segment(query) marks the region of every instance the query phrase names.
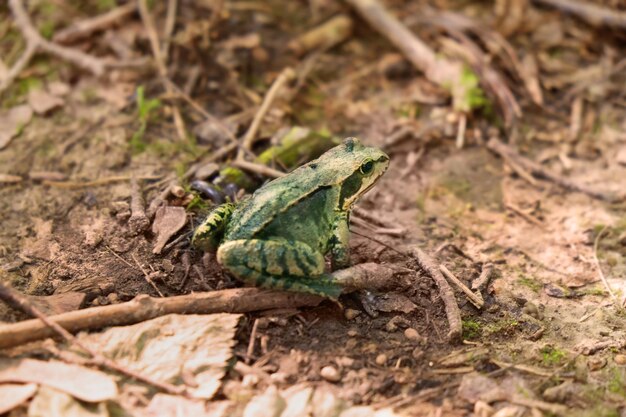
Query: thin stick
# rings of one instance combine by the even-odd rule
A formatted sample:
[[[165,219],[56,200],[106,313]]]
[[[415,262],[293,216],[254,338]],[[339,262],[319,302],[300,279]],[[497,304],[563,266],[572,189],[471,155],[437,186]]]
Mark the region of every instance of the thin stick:
[[[165,57],[162,52],[154,21],[147,5],[147,0],[139,0],[138,3],[140,15],[147,32],[150,42],[151,47],[155,60],[159,74],[162,80],[167,80],[168,78],[167,69],[165,61]],[[172,106],[174,122],[179,139],[182,141],[186,140],[186,131],[180,111],[176,105]],[[172,89],[170,85],[167,81],[163,81],[165,89],[168,94],[172,93]]]
[[[109,28],[117,23],[130,17],[137,9],[137,5],[135,1],[131,1],[105,13],[73,23],[70,26],[59,31],[53,36],[53,40],[63,44],[72,43],[87,37],[96,31],[100,31]]]
[[[283,87],[286,84],[296,76],[295,71],[287,66],[279,75],[274,82],[265,96],[259,109],[255,115],[250,126],[242,139],[242,147],[244,150],[251,151],[258,130],[262,121],[276,97]],[[241,149],[238,155],[238,159],[242,160],[244,155]]]
[[[317,305],[324,299],[317,296],[292,292],[263,290],[255,288],[238,288],[163,298],[157,298],[141,295],[128,302],[79,310],[52,316],[47,319],[73,333],[80,331],[105,327],[132,324],[169,314],[187,314],[244,313],[282,308],[294,308]],[[56,332],[39,320],[28,320],[17,323],[0,325],[0,349],[17,346],[26,343],[54,336]]]
[[[31,320],[43,325],[50,335],[56,334],[60,336],[70,344],[73,344],[89,354],[93,359],[95,364],[102,368],[110,369],[134,379],[155,387],[163,391],[173,395],[181,395],[185,394],[185,387],[178,386],[154,380],[149,377],[123,367],[87,346],[54,320],[46,316],[39,310],[30,304],[27,299],[15,291],[0,282],[0,299],[6,302],[13,307],[18,309],[38,319],[39,320]]]
[[[81,182],[77,181],[50,181],[48,180],[42,181],[42,184],[54,187],[72,189],[77,189],[87,187],[91,187],[107,185],[113,182],[129,181],[132,176],[126,175],[122,176],[116,176],[94,180]],[[153,180],[160,179],[162,176],[156,176],[153,175],[149,176],[138,176],[137,179],[149,180]]]
[[[285,173],[264,165],[251,162],[242,159],[240,160],[235,160],[231,162],[231,165],[241,169],[262,175],[270,177],[277,178],[281,177],[285,175]]]
[[[602,236],[606,230],[606,225],[601,230],[596,237],[594,241],[593,252],[593,259],[599,276],[605,288],[611,297],[614,303],[619,307],[617,298],[610,286],[603,272],[597,255],[599,242]]]
[[[27,66],[32,58],[35,54],[37,50],[37,46],[35,43],[29,42],[26,46],[25,50],[20,57],[9,70],[4,78],[0,82],[0,92],[2,92],[8,88],[19,75],[23,69]]]
[[[536,218],[523,211],[519,207],[514,204],[510,202],[505,202],[504,205],[505,207],[521,217],[525,220],[532,224],[537,226],[544,230],[547,230],[546,226]]]
[[[426,272],[436,283],[445,306],[446,313],[450,329],[447,336],[450,341],[457,341],[461,338],[462,330],[462,324],[460,312],[453,291],[439,269],[436,262],[428,255],[418,247],[412,247],[410,253],[417,262],[420,268]]]
[[[573,14],[581,18],[593,26],[607,26],[617,28],[626,28],[626,13],[599,6],[591,3],[583,2],[576,0],[532,0],[535,2],[553,7],[565,12]]]
[[[543,178],[559,186],[564,189],[580,192],[586,194],[591,197],[600,200],[611,202],[618,202],[624,199],[624,195],[616,196],[592,189],[588,186],[577,183],[545,169],[539,164],[529,159],[522,156],[514,150],[496,138],[491,138],[487,144],[487,148],[496,153],[505,159],[509,159],[531,173],[536,177]]]
[[[444,264],[439,265],[439,269],[448,280],[459,288],[463,292],[467,295],[469,301],[476,307],[480,310],[484,305],[484,301],[481,296],[474,293],[449,270]]]
[[[168,0],[167,7],[165,27],[163,44],[162,53],[164,62],[167,62],[169,56],[169,52],[171,40],[172,35],[175,27],[178,4],[177,0]]]
[[[494,268],[494,264],[490,263],[483,264],[481,273],[477,279],[472,282],[471,289],[480,292],[487,286],[491,278]]]
[[[131,254],[131,256],[143,274],[146,281],[157,293],[162,299],[164,296],[163,294],[151,278],[148,273],[141,265],[134,254]]]
[[[245,360],[246,364],[250,364],[254,351],[256,339],[256,336],[258,328],[258,324],[259,320],[255,318],[253,325],[250,336],[249,344],[246,352],[246,356]]]
[[[43,38],[33,25],[21,0],[9,0],[9,5],[15,18],[15,23],[26,40],[28,44],[34,45],[36,49],[41,49],[92,72],[94,75],[99,76],[104,73],[106,66],[105,61],[99,58],[84,53],[80,51],[64,47]]]

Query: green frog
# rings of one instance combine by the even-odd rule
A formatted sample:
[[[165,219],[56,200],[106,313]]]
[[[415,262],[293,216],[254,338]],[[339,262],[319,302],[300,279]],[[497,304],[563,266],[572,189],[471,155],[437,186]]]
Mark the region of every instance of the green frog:
[[[192,245],[207,250],[217,248],[217,261],[228,271],[239,279],[261,287],[311,293],[335,299],[341,294],[342,286],[333,276],[325,271],[325,255],[331,253],[331,269],[345,268],[349,263],[349,215],[353,204],[379,180],[389,165],[389,157],[378,148],[364,146],[357,138],[346,138],[343,143],[329,150],[318,158],[271,182],[256,190],[253,195],[236,206],[229,204],[218,206],[196,230],[192,239]]]

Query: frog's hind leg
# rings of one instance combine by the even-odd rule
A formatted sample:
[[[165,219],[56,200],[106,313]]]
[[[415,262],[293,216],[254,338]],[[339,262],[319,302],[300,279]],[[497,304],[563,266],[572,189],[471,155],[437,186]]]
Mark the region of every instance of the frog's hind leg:
[[[230,241],[220,246],[217,253],[217,261],[237,277],[247,282],[260,287],[310,293],[324,296],[333,299],[337,299],[341,293],[342,288],[331,275],[324,272],[325,263],[323,256],[304,243],[295,241],[250,239]]]

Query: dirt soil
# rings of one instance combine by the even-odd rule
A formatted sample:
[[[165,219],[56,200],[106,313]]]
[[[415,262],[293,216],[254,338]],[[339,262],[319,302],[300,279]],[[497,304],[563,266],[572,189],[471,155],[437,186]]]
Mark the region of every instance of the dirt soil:
[[[624,32],[591,25],[553,9],[527,4],[522,16],[497,11],[505,2],[389,1],[384,4],[406,23],[428,7],[461,13],[481,23],[485,30],[503,34],[526,70],[534,65],[543,103],[538,106],[500,54],[488,54],[521,103],[521,118],[506,127],[494,102],[468,113],[462,149],[455,146],[461,117],[451,106],[445,91],[432,84],[356,14],[353,37],[333,48],[300,59],[286,47],[296,35],[340,11],[351,13],[345,4],[318,2],[286,2],[279,7],[253,2],[229,2],[208,47],[187,28],[192,41],[177,40],[171,50],[173,81],[182,86],[194,70],[200,72],[191,96],[209,112],[232,123],[236,136],[242,136],[270,84],[286,65],[295,68],[302,85],[280,96],[262,125],[255,153],[262,151],[280,127],[302,126],[338,137],[357,136],[367,145],[383,147],[391,157],[390,170],[357,205],[381,223],[353,222],[352,263],[376,262],[399,270],[398,286],[383,293],[358,293],[341,297],[341,305],[326,301],[316,307],[248,314],[238,329],[235,356],[273,375],[277,386],[334,384],[342,398],[356,405],[393,406],[415,416],[489,416],[478,399],[513,415],[617,416],[626,414],[626,331],[622,297],[626,296],[626,206],[623,200],[607,202],[539,178],[527,178],[484,145],[495,137],[548,170],[599,191],[618,195],[626,190],[626,95],[624,71],[613,71],[625,56]],[[164,92],[155,74],[118,69],[98,78],[42,53],[3,95],[3,109],[28,101],[29,91],[61,83],[70,87],[61,105],[33,118],[0,154],[0,173],[22,177],[18,182],[0,184],[0,278],[28,296],[53,312],[65,310],[55,296],[80,293],[78,309],[127,301],[141,294],[170,296],[242,286],[221,269],[213,256],[189,247],[189,235],[210,205],[193,194],[183,172],[228,144],[228,138],[195,134],[181,142],[172,121],[173,108],[180,109],[189,132],[206,120],[189,105]],[[463,321],[463,343],[447,341],[448,322],[437,285],[401,252],[417,244],[469,286],[488,262],[494,265],[494,276],[483,292],[485,306],[477,310],[460,290],[455,291]],[[151,229],[135,235],[129,227],[132,176],[138,178],[147,206],[174,181],[185,192],[167,198],[167,204],[187,208],[187,222],[160,254],[153,253],[155,235]],[[134,91],[144,85],[147,97],[161,100],[138,140],[133,139],[142,128]],[[139,17],[126,27],[106,30],[127,38],[132,35],[138,50],[151,54]],[[483,401],[489,384],[474,378],[488,378],[518,396],[493,401]],[[434,48],[443,48],[441,28],[412,26]],[[243,381],[233,369],[218,396],[226,399]],[[194,6],[181,1],[180,23],[199,25]],[[40,26],[60,18],[39,5],[30,10]],[[15,322],[26,316],[0,304],[0,322]],[[246,357],[254,321],[257,341],[251,358]],[[389,138],[408,125],[410,133],[390,146]],[[6,9],[2,29],[14,36]],[[336,379],[323,373],[328,365],[340,374]],[[603,275],[615,296],[613,300],[600,279]],[[99,37],[91,48],[96,51],[104,45]],[[618,2],[605,1],[605,6],[619,8]],[[266,177],[252,175],[259,185]],[[229,157],[215,161],[228,166]]]

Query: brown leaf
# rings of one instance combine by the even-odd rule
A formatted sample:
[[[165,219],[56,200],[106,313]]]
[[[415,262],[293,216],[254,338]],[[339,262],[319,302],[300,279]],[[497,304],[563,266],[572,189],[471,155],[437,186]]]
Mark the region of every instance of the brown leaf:
[[[28,296],[29,300],[40,310],[47,315],[59,314],[71,311],[78,310],[82,304],[86,296],[86,293],[71,291],[65,293],[55,294],[48,296]]]
[[[20,405],[34,395],[37,390],[37,384],[31,383],[27,384],[0,384],[0,415],[5,413]]]
[[[44,115],[54,109],[63,105],[64,101],[62,98],[55,96],[42,89],[36,90],[30,90],[28,97],[28,103],[36,113],[40,115]]]
[[[186,224],[187,218],[184,207],[165,206],[159,208],[156,213],[152,229],[153,232],[157,235],[153,250],[153,254],[160,254],[163,248],[170,238],[178,232]]]
[[[110,415],[106,403],[102,402],[95,404],[88,404],[78,401],[71,396],[63,392],[48,387],[42,386],[31,402],[28,409],[28,417],[48,417],[52,416],[75,417],[109,417]]]
[[[25,358],[20,359],[0,358],[0,382],[11,382],[36,383],[52,387],[69,394],[83,401],[96,402],[112,399],[117,395],[117,387],[112,378],[102,372],[89,369],[81,366],[67,364],[57,361],[43,361]]]
[[[28,105],[20,105],[5,111],[0,112],[0,150],[6,147],[13,138],[18,135],[23,127],[31,121],[33,113],[32,108]]]

